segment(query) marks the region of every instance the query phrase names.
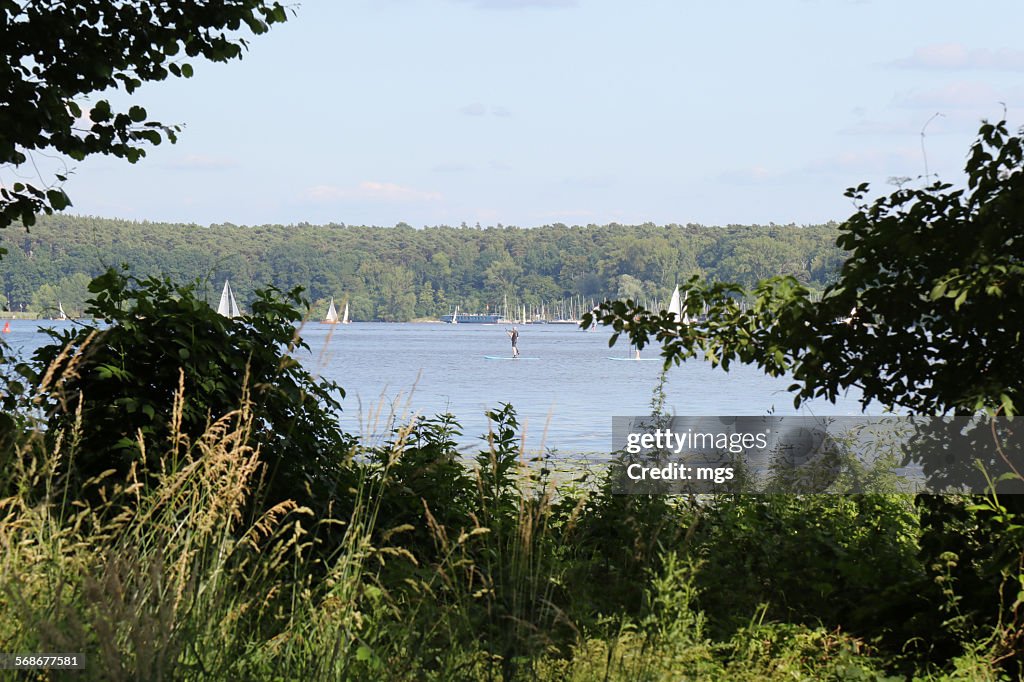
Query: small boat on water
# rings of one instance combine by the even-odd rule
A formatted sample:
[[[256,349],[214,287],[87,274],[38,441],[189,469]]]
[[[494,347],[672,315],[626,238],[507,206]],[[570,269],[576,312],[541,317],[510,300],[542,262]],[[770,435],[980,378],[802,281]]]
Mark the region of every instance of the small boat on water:
[[[460,313],[456,310],[454,314],[441,316],[441,321],[446,323],[455,324],[469,323],[478,324],[500,324],[503,320],[502,314],[494,313]]]
[[[343,313],[342,318],[340,322],[342,324],[350,324],[349,313],[349,306],[348,302],[346,302]]]
[[[678,286],[677,285],[671,297],[667,311],[672,314],[673,318],[676,322],[680,322],[685,325],[691,324],[691,319],[685,309],[686,303],[686,294],[681,299]]]
[[[677,322],[680,320],[681,306],[680,294],[678,286],[676,286],[670,299],[670,302],[667,310],[672,316],[673,320]]]
[[[228,280],[226,280],[219,303],[217,312],[225,317],[234,318],[242,316],[240,310],[236,302]]]
[[[325,318],[322,322],[325,324],[338,324],[340,321],[339,316],[335,305],[333,297],[330,302],[329,308]],[[346,308],[346,314],[347,312],[347,306]]]

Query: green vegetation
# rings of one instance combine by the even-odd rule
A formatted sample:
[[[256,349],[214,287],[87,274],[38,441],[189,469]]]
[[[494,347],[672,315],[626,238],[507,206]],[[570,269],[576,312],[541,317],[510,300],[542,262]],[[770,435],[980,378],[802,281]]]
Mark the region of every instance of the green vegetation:
[[[453,419],[424,420],[396,432],[388,444],[331,453],[335,470],[355,477],[355,484],[335,497],[350,509],[340,515],[319,514],[286,501],[252,506],[262,489],[260,452],[250,446],[260,407],[246,400],[198,434],[168,433],[161,468],[144,472],[142,459],[129,477],[110,474],[74,489],[61,470],[77,454],[74,424],[56,438],[31,427],[3,454],[0,535],[4,548],[0,594],[0,644],[10,651],[86,651],[90,659],[85,679],[614,679],[810,680],[889,679],[997,679],[1014,639],[1010,624],[985,628],[963,618],[957,556],[946,551],[938,562],[920,546],[926,522],[911,498],[900,495],[723,497],[702,504],[685,498],[615,496],[600,482],[555,490],[543,469],[521,465],[514,410],[506,407],[492,414],[492,434],[473,463],[461,464],[452,445]],[[955,501],[960,539],[979,537],[972,526],[1003,527],[992,515]],[[997,586],[989,585],[987,599],[969,607],[990,616],[998,600]],[[188,392],[178,393],[175,406],[191,402]]]
[[[246,445],[254,417],[248,402],[195,439],[174,433],[176,468],[154,472],[145,486],[129,478],[108,489],[106,500],[82,505],[55,472],[59,458],[73,456],[72,436],[47,449],[31,435],[4,464],[0,535],[4,543],[0,643],[12,651],[88,651],[87,679],[680,679],[886,679],[886,671],[950,672],[976,679],[994,676],[993,646],[980,639],[951,658],[930,654],[929,637],[949,631],[935,618],[916,629],[869,609],[853,618],[856,627],[915,634],[922,643],[910,653],[849,631],[843,610],[876,584],[909,597],[918,586],[929,587],[928,572],[913,556],[918,517],[907,498],[736,498],[705,506],[682,500],[617,497],[600,488],[555,494],[543,473],[519,468],[514,412],[508,407],[494,414],[493,439],[470,468],[454,462],[449,418],[417,423],[380,448],[359,451],[361,463],[338,459],[359,475],[351,513],[334,522],[287,503],[250,512],[248,502],[259,490],[259,455]],[[893,546],[862,528],[865,514],[900,531]],[[785,544],[765,543],[765,537],[790,524],[812,531]],[[870,545],[882,552],[834,570],[834,555],[862,552]],[[330,546],[323,541],[322,525],[341,525],[345,535]],[[803,583],[804,575],[819,577],[822,583]]]
[[[272,285],[284,291],[301,285],[318,304],[313,314],[325,315],[328,298],[349,302],[353,319],[399,321],[449,314],[457,304],[463,312],[525,306],[558,315],[559,303],[581,298],[590,305],[609,297],[666,302],[674,284],[695,275],[709,281],[732,281],[750,285],[771,274],[789,274],[811,290],[820,291],[835,279],[846,254],[836,246],[837,226],[696,226],[614,225],[578,227],[555,225],[526,229],[511,227],[365,227],[334,225],[261,226],[257,227],[176,225],[65,216],[43,217],[30,233],[6,234],[7,255],[0,276],[0,290],[11,309],[53,314],[59,299],[69,314],[80,316],[86,294],[85,283],[111,266],[127,263],[137,272],[161,273],[177,281],[205,280],[205,300],[215,301],[227,276],[244,308],[257,289]]]
[[[293,323],[308,311],[296,293],[256,292],[263,284],[350,299],[357,318],[394,320],[495,304],[536,305],[569,297],[632,299],[605,305],[599,317],[641,346],[654,335],[670,363],[704,352],[724,369],[737,361],[795,375],[797,400],[860,385],[867,399],[926,412],[1019,412],[1023,379],[1018,354],[1024,282],[1022,142],[1001,124],[984,126],[968,161],[969,193],[938,184],[865,204],[845,225],[811,228],[587,227],[508,228],[172,227],[53,216],[30,234],[9,235],[1,292],[10,307],[80,306],[86,279],[94,298],[84,307],[107,325],[58,335],[29,362],[0,361],[0,652],[86,652],[84,679],[297,679],[750,680],[1019,679],[1024,672],[1024,507],[1017,498],[907,497],[882,489],[860,496],[722,495],[711,498],[613,495],[607,478],[553,484],[545,462],[523,463],[514,408],[500,405],[478,455],[467,463],[453,449],[458,424],[451,415],[416,421],[375,447],[334,429],[341,393],[311,377],[288,356]],[[244,25],[255,34],[286,18],[281,5],[244,0],[198,5],[167,2],[0,3],[0,72],[12,85],[0,110],[0,163],[21,166],[37,151],[58,151],[77,159],[100,152],[138,160],[144,148],[177,134],[136,106],[115,114],[105,100],[92,105],[86,130],[77,97],[193,72],[174,55],[220,60],[238,57],[245,42],[231,33]],[[220,319],[201,301],[212,293],[106,270],[119,261],[181,281],[232,276],[253,314],[241,320]],[[69,205],[58,185],[18,183],[1,191],[0,228]],[[686,328],[637,304],[666,296],[676,277],[689,277],[691,310],[708,303],[709,321]]]
[[[5,365],[0,432],[0,650],[87,652],[87,679],[226,679],[787,680],[1012,679],[1022,673],[1024,630],[1024,527],[1019,510],[997,498],[902,496],[882,487],[857,496],[721,495],[711,498],[615,495],[607,477],[553,483],[548,461],[524,462],[513,407],[496,408],[479,453],[468,462],[454,450],[458,424],[452,415],[417,420],[375,447],[332,429],[337,387],[317,383],[287,356],[302,299],[262,291],[251,315],[238,321],[219,317],[188,288],[109,272],[90,284],[95,299],[88,311],[110,325],[67,333],[26,363]],[[731,297],[708,297],[720,340],[747,319]],[[714,285],[709,291],[743,294],[736,285]],[[631,319],[610,321],[634,332]]]
[[[57,435],[74,430],[77,453],[71,468],[61,472],[77,490],[87,480],[110,470],[121,479],[137,464],[137,476],[163,469],[163,447],[147,451],[146,444],[164,444],[172,436],[194,440],[204,432],[211,417],[228,413],[245,401],[251,401],[252,422],[248,435],[249,444],[258,450],[272,504],[288,499],[318,510],[342,484],[332,476],[328,453],[346,452],[352,441],[336,428],[343,390],[329,381],[315,379],[287,352],[304,346],[295,333],[301,301],[298,290],[278,298],[273,291],[259,292],[250,317],[229,320],[195,297],[193,289],[150,278],[142,281],[111,269],[89,286],[96,295],[88,313],[109,323],[103,331],[87,326],[60,332],[47,330],[54,342],[35,353],[34,367],[22,365],[19,372],[33,386],[46,387],[33,402],[46,416],[47,447],[55,448]],[[189,401],[175,403],[176,394],[189,395]]]

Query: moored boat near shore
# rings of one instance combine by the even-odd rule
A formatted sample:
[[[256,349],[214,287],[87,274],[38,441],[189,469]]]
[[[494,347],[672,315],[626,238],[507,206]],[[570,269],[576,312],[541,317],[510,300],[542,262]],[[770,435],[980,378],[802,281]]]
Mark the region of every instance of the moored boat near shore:
[[[488,324],[498,324],[505,321],[501,315],[496,313],[467,313],[457,312],[455,313],[441,316],[441,321],[449,324],[454,323],[461,324],[465,323]]]

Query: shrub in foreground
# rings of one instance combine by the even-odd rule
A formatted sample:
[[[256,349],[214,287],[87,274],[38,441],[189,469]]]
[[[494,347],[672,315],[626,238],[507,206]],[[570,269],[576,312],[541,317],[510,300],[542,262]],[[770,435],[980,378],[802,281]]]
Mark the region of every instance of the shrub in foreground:
[[[38,350],[32,362],[19,368],[33,392],[35,409],[41,409],[51,447],[57,434],[75,437],[75,456],[68,471],[75,486],[110,469],[122,478],[134,464],[141,476],[177,466],[164,457],[173,441],[194,442],[211,422],[245,404],[253,413],[248,445],[258,450],[269,485],[263,489],[271,504],[289,498],[311,506],[331,500],[344,481],[345,463],[355,441],[337,428],[343,390],[331,382],[315,379],[290,353],[305,346],[296,330],[303,302],[297,289],[282,295],[273,290],[259,292],[250,315],[232,320],[220,315],[198,297],[194,286],[177,286],[158,278],[137,279],[113,268],[89,284],[93,295],[86,312],[97,322],[63,331],[48,331],[55,342]]]

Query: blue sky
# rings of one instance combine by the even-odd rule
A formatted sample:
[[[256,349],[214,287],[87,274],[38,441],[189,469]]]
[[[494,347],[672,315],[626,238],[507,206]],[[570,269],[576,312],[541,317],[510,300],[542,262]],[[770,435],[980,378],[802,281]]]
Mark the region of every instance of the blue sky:
[[[843,189],[867,180],[877,191],[889,191],[888,177],[932,174],[958,182],[966,152],[982,118],[999,119],[1005,102],[1011,127],[1024,126],[1024,12],[1018,0],[972,4],[959,1],[735,0],[714,3],[674,0],[308,0],[287,23],[251,40],[246,58],[226,64],[194,63],[195,77],[146,85],[135,98],[159,121],[186,124],[178,144],[156,147],[137,165],[106,157],[79,163],[67,187],[76,213],[164,221],[251,224],[300,222],[393,225],[515,224],[526,227],[550,223],[815,223],[846,218],[853,211]]]

